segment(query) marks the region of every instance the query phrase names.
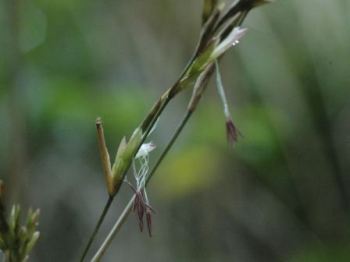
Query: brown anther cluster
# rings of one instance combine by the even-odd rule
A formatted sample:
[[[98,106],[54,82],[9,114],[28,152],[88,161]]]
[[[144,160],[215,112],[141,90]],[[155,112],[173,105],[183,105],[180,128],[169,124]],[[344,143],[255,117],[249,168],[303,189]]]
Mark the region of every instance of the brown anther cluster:
[[[135,199],[133,205],[133,210],[136,214],[138,219],[140,231],[143,232],[144,224],[144,216],[146,219],[147,227],[150,238],[152,235],[152,213],[155,213],[151,206],[147,203],[146,202],[143,191],[141,190],[142,191],[137,191],[135,194]]]
[[[237,141],[239,133],[238,129],[236,127],[231,119],[227,119],[226,122],[226,127],[227,139],[230,145],[234,145]]]

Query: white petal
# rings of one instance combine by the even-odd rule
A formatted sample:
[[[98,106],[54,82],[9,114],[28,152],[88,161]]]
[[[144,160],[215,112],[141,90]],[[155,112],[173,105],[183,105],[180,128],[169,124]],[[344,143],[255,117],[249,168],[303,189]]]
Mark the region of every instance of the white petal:
[[[141,157],[146,156],[152,151],[156,148],[155,143],[154,145],[151,141],[150,143],[146,143],[142,144],[138,152],[135,157],[136,159]]]
[[[232,46],[236,45],[239,41],[245,34],[247,30],[246,28],[236,27],[235,27],[227,37],[216,47],[211,55],[212,59],[215,59],[219,57],[220,56]]]

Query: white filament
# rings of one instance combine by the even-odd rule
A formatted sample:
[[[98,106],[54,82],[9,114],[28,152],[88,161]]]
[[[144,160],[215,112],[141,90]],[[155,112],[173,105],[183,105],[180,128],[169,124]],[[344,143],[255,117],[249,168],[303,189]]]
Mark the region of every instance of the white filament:
[[[219,65],[217,61],[215,62],[216,76],[216,82],[217,90],[223,105],[224,113],[226,118],[230,118],[231,120],[231,113],[230,113],[228,104],[222,80]]]

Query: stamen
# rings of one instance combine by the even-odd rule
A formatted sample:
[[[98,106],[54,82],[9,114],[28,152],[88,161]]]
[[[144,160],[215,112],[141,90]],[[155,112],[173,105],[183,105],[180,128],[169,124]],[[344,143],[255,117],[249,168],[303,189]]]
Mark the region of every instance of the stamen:
[[[237,138],[239,133],[232,120],[232,117],[229,108],[222,80],[219,65],[217,61],[215,62],[216,76],[216,80],[217,90],[218,92],[223,105],[223,109],[226,120],[226,132],[228,141],[232,146],[237,140]]]
[[[145,187],[146,181],[147,176],[149,171],[149,153],[155,149],[155,145],[152,143],[146,143],[141,146],[139,151],[132,162],[133,172],[136,184],[135,188],[126,178],[125,182],[129,184],[133,191],[134,191],[135,197],[132,209],[135,213],[137,217],[140,230],[142,232],[144,228],[144,217],[146,217],[146,223],[148,231],[149,236],[152,236],[152,214],[154,211],[150,205],[149,202]]]

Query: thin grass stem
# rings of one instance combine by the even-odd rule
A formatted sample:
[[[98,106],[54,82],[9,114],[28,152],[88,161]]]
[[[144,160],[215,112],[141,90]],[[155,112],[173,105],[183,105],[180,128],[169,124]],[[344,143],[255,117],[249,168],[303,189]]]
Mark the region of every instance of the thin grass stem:
[[[240,7],[229,8],[232,10],[226,16],[220,17],[220,9],[212,10],[211,18],[208,18],[208,22],[203,24],[200,38],[197,46],[193,54],[185,68],[178,79],[173,86],[166,90],[152,108],[149,113],[142,122],[140,126],[144,133],[141,142],[135,152],[135,155],[144,142],[159,117],[167,105],[178,93],[188,70],[189,70],[196,59],[207,45],[215,34],[218,28],[225,23],[226,17],[232,16],[236,13],[243,12],[236,20],[225,27],[230,27],[236,24],[240,25],[243,21],[250,9],[245,10],[245,6],[238,6]],[[188,109],[183,119],[180,123],[172,138],[165,149],[147,178],[146,185],[147,185],[150,179],[170,149],[195,109],[205,88],[207,81],[213,70],[213,65],[209,65],[203,78],[203,85],[198,90],[194,90]],[[114,236],[119,230],[129,213],[132,205],[133,197],[128,204],[104,242],[94,257],[93,261],[97,261],[103,254]],[[107,202],[93,233],[82,257],[82,262],[86,255],[106,215],[110,206]],[[118,194],[120,187],[118,187],[114,195],[108,201],[113,201],[114,196]],[[131,161],[122,178],[123,181],[126,174],[131,165]]]
[[[130,200],[124,209],[116,222],[106,238],[94,256],[91,261],[93,262],[100,261],[100,260],[111,243],[114,237],[119,231],[122,226],[126,220],[132,209],[134,198],[135,200],[135,194]],[[147,185],[157,169],[171,148],[181,132],[191,116],[194,111],[187,111],[177,128],[171,139],[164,150],[151,171],[146,181],[146,185]]]
[[[80,259],[80,262],[83,262],[98,232],[101,226],[108,211],[113,201],[114,196],[109,196],[104,207],[102,212],[94,229],[93,233],[92,233],[86,246]]]
[[[142,140],[140,144],[140,148],[144,142],[152,129],[157,120],[167,105],[173,97],[169,95],[173,90],[177,89],[178,85],[180,84],[182,79],[193,62],[198,54],[199,47],[201,46],[199,42],[195,51],[189,60],[178,80],[171,88],[167,89],[152,108],[150,112],[146,118],[142,122],[141,127],[146,129]],[[93,234],[90,238],[88,244],[85,249],[80,261],[82,262],[86,256],[87,253],[100,227],[103,222],[106,215],[109,209],[111,203],[108,204],[109,198],[102,213],[98,222],[93,232]],[[119,189],[114,195],[111,200],[112,203],[114,196],[118,195]],[[127,172],[124,173],[124,178],[125,176]],[[130,166],[126,169],[128,170]]]
[[[191,98],[186,112],[176,129],[172,137],[165,148],[155,164],[147,177],[145,185],[146,187],[162,162],[170,150],[185,126],[195,110],[207,86],[209,79],[213,72],[214,67],[215,66],[211,65],[206,68],[202,74],[198,79],[194,88],[193,93]],[[116,222],[104,241],[100,247],[91,261],[99,261],[111,243],[116,234],[117,234],[129,215],[132,208],[135,197],[135,194],[130,200],[127,205],[124,209]]]

